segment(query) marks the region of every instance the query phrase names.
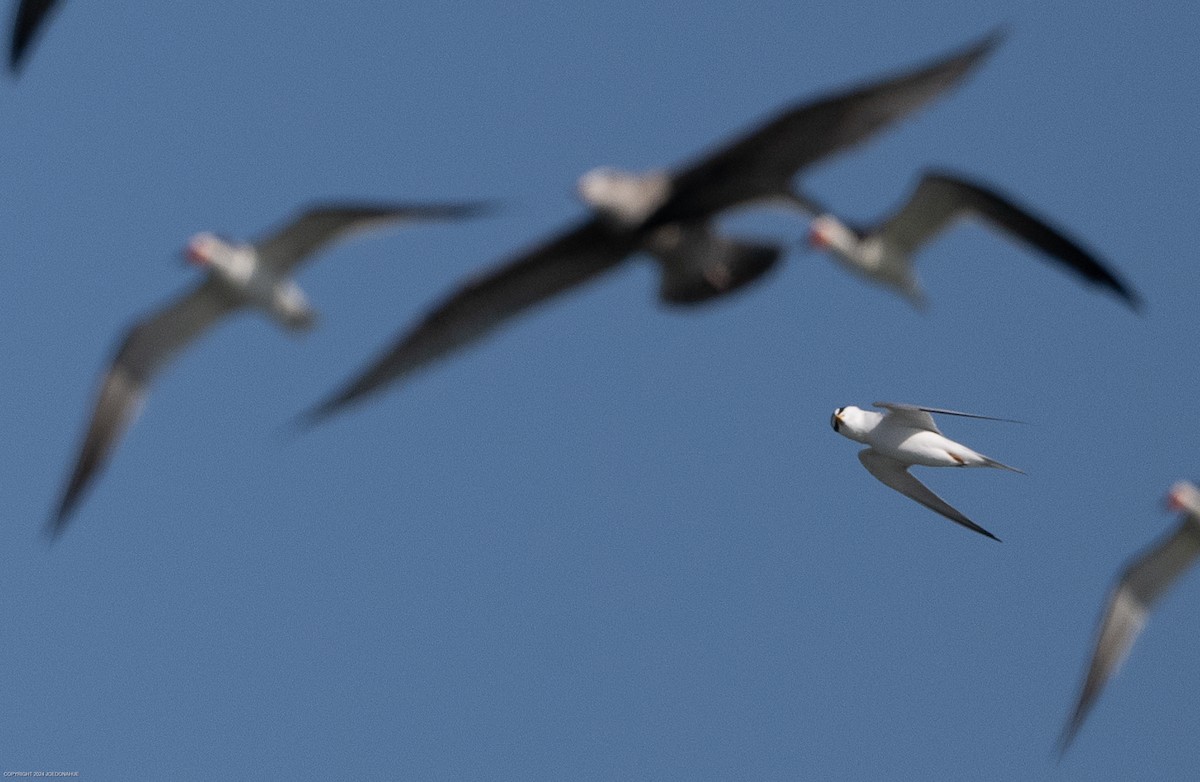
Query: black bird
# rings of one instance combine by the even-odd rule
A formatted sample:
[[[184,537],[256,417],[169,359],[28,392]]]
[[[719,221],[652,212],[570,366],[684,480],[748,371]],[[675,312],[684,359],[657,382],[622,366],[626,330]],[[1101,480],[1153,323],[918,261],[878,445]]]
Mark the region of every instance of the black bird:
[[[804,167],[863,142],[954,86],[994,48],[1001,36],[996,32],[931,64],[847,90],[833,93],[789,108],[731,142],[672,173],[629,174],[602,167],[585,174],[579,181],[580,196],[593,208],[593,216],[489,270],[448,297],[353,381],[302,417],[309,425],[483,336],[526,309],[603,274],[640,250],[654,256],[661,268],[660,299],[671,304],[690,304],[723,295],[760,277],[776,264],[783,251],[778,245],[732,239],[716,234],[710,223],[721,212],[744,204],[779,201],[811,211],[814,204],[794,188],[792,180]]]

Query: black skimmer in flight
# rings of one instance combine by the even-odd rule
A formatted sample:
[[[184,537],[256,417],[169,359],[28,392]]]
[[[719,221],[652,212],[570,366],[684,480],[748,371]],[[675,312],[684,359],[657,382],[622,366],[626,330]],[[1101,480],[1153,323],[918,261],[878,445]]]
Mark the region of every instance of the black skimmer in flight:
[[[279,229],[252,244],[232,243],[207,232],[195,235],[186,246],[185,257],[208,272],[204,280],[163,307],[136,322],[126,333],[102,382],[90,422],[74,468],[48,528],[53,537],[60,535],[86,487],[108,460],[118,440],[138,414],[152,378],[185,347],[228,314],[247,307],[260,310],[290,332],[311,328],[315,315],[303,292],[291,277],[297,266],[330,242],[358,230],[400,222],[462,218],[478,213],[481,207],[474,204],[419,205],[319,205],[304,211]]]
[[[1155,604],[1195,561],[1200,552],[1200,489],[1188,482],[1182,480],[1173,486],[1168,495],[1168,508],[1182,512],[1179,524],[1171,533],[1127,563],[1110,595],[1104,613],[1090,664],[1076,705],[1058,743],[1061,754],[1068,748],[1108,679],[1117,671],[1144,626],[1149,613]]]
[[[778,245],[726,238],[717,234],[711,224],[720,213],[736,207],[778,200],[808,210],[813,203],[794,188],[793,180],[803,168],[862,143],[945,92],[979,64],[1001,39],[995,33],[923,67],[794,105],[727,144],[672,173],[629,174],[606,168],[593,170],[579,179],[579,195],[593,208],[593,214],[546,241],[482,273],[446,298],[362,373],[302,418],[309,425],[482,337],[529,308],[602,275],[641,250],[653,255],[662,269],[661,300],[679,305],[706,300],[739,288],[766,273],[783,253]]]
[[[811,223],[809,237],[812,246],[829,251],[853,271],[897,291],[919,307],[924,305],[924,297],[913,271],[913,258],[920,248],[959,218],[975,217],[1040,251],[1048,258],[1090,283],[1107,289],[1136,309],[1140,303],[1139,298],[1122,280],[1074,240],[996,190],[947,172],[928,171],[924,174],[906,202],[888,217],[868,229],[852,227],[827,211],[821,209]]]

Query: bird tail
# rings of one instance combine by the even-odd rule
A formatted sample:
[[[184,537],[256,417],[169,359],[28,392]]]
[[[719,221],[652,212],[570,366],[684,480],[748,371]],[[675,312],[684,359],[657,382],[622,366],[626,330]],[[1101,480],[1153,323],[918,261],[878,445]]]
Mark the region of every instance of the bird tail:
[[[735,290],[758,279],[774,267],[782,254],[782,248],[773,244],[732,239],[714,234],[706,229],[677,229],[673,226],[666,229],[671,234],[657,241],[652,250],[662,265],[662,277],[659,294],[662,301],[672,304],[690,304],[704,301]]]
[[[981,454],[979,454],[986,466],[1011,471],[1023,475],[1027,474],[1023,470],[1010,466],[995,460]]]

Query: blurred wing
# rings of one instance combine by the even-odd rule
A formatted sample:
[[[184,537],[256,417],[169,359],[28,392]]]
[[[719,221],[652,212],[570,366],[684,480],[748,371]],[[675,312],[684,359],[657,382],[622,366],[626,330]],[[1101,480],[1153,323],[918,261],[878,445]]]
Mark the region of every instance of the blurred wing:
[[[873,476],[886,485],[930,509],[967,528],[998,541],[997,537],[968,518],[943,500],[909,473],[905,464],[882,455],[872,449],[866,449],[858,453],[860,461]]]
[[[1183,523],[1171,535],[1127,565],[1109,598],[1089,668],[1076,707],[1063,732],[1060,742],[1060,751],[1065,751],[1078,731],[1106,682],[1119,668],[1141,630],[1152,606],[1195,560],[1200,551],[1200,534],[1191,518],[1185,517]]]
[[[876,401],[872,403],[875,407],[888,410],[892,416],[899,415],[902,420],[912,426],[938,432],[930,413],[978,419],[1014,423],[1024,423],[1019,420],[980,415],[945,409],[897,403]]]
[[[1140,303],[1138,296],[1122,281],[1093,255],[1076,242],[997,191],[946,173],[931,172],[925,175],[907,204],[880,228],[886,242],[898,244],[905,252],[912,252],[955,217],[973,213],[997,228],[1024,242],[1089,282],[1109,289],[1136,309]]]
[[[19,70],[30,45],[50,13],[57,4],[57,0],[20,0],[13,22],[10,53],[10,69],[15,72]]]
[[[545,244],[472,281],[454,293],[420,322],[370,367],[333,396],[302,417],[306,423],[313,424],[352,402],[404,378],[428,364],[483,337],[526,309],[577,286],[614,267],[639,247],[640,239],[637,233],[612,228],[600,218],[592,218],[556,237]]]
[[[912,254],[950,223],[954,218],[962,215],[969,207],[966,196],[956,182],[941,177],[926,175],[920,181],[905,204],[870,233],[878,236],[886,245],[907,256]]]
[[[482,212],[485,205],[476,203],[461,204],[323,205],[310,208],[273,233],[260,240],[256,245],[260,261],[268,268],[283,276],[326,244],[351,233],[394,223],[452,219],[468,217]]]
[[[236,300],[210,279],[181,297],[163,309],[135,324],[128,332],[102,383],[88,429],[73,471],[49,528],[51,535],[56,538],[63,530],[84,489],[107,461],[118,439],[137,416],[151,378],[185,346],[210,325],[238,306]]]
[[[918,109],[961,80],[1000,41],[1000,33],[994,33],[974,44],[924,67],[796,106],[684,169],[673,178],[672,197],[646,222],[650,227],[686,219],[702,220],[721,210],[749,200],[786,193],[794,176],[804,167],[862,142]]]

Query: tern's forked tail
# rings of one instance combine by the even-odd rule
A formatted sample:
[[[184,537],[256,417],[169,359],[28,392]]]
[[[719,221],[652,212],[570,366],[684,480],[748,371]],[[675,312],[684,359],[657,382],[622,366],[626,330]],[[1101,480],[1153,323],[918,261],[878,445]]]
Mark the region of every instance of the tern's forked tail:
[[[1028,474],[1022,470],[1005,464],[980,454],[987,466],[1014,472],[1020,474],[1024,475]]]

